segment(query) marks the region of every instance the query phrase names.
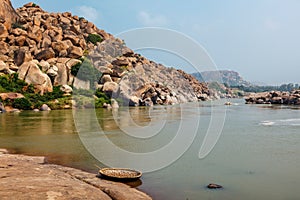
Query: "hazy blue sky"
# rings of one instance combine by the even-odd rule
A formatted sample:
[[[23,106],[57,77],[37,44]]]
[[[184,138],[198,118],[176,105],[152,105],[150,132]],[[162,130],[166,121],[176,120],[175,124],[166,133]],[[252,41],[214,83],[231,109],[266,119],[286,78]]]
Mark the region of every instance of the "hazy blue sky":
[[[154,0],[150,1],[132,0],[103,0],[99,1],[93,0],[80,0],[64,1],[53,0],[49,1],[45,0],[36,0],[35,2],[45,10],[53,12],[57,12],[70,11],[78,16],[82,16],[94,22],[98,27],[107,31],[113,34],[117,34],[132,28],[153,27],[162,27],[175,30],[183,33],[193,38],[201,44],[209,53],[217,65],[219,69],[231,69],[237,71],[247,80],[276,84],[287,82],[300,83],[300,0],[228,0],[224,1],[218,0],[196,0],[192,1],[166,0]],[[162,54],[161,61],[168,65],[181,65],[174,59],[164,59]],[[19,7],[28,2],[22,0],[12,0],[14,7]],[[158,58],[156,53],[153,58]]]

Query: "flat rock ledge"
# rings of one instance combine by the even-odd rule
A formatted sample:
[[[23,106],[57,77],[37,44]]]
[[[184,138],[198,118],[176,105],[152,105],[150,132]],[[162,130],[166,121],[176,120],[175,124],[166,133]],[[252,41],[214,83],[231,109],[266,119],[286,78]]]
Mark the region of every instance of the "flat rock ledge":
[[[70,199],[74,200],[85,199],[94,200],[98,199],[105,200],[150,200],[152,198],[142,192],[128,186],[124,184],[105,180],[97,178],[95,174],[88,173],[77,169],[50,164],[45,164],[45,157],[40,157],[10,154],[4,149],[0,149],[0,194],[1,200],[8,200],[12,199],[21,200],[32,200],[36,199],[55,200],[66,200]]]

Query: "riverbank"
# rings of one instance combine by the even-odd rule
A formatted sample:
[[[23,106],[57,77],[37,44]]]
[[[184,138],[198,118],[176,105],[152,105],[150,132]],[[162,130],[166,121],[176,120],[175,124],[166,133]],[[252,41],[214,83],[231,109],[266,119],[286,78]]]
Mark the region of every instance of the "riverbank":
[[[152,198],[144,193],[121,183],[100,179],[95,174],[89,173],[76,169],[46,163],[44,157],[40,157],[10,154],[4,149],[0,149],[0,195],[2,200],[11,199],[12,195],[16,199],[46,199],[50,200],[71,199],[80,199],[127,200],[135,199],[136,200],[149,200]]]

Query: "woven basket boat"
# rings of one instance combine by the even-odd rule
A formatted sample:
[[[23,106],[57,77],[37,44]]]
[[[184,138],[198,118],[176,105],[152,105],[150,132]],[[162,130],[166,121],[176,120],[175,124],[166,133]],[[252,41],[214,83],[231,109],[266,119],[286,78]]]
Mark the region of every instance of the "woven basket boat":
[[[130,169],[118,168],[103,168],[99,170],[99,174],[105,178],[119,179],[126,180],[137,179],[141,177],[142,175],[142,173],[138,171]]]

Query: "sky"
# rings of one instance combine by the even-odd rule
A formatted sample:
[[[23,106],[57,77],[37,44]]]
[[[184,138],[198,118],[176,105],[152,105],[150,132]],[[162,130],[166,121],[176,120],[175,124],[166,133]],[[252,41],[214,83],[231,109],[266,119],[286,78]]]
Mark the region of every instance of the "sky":
[[[224,1],[218,0],[188,0],[184,1],[174,0],[154,0],[150,1],[132,0],[87,0],[57,1],[35,0],[34,2],[49,12],[60,12],[69,11],[75,15],[82,16],[96,24],[99,28],[115,35],[132,29],[148,27],[161,27],[182,33],[199,43],[208,53],[218,68],[232,70],[239,72],[243,78],[249,81],[277,85],[284,83],[300,83],[300,0],[228,0]],[[169,66],[179,67],[189,72],[193,72],[193,68],[189,67],[186,62],[159,51],[152,52],[148,50],[140,53],[151,59]],[[16,8],[21,6],[28,2],[23,0],[12,0],[12,4]]]

